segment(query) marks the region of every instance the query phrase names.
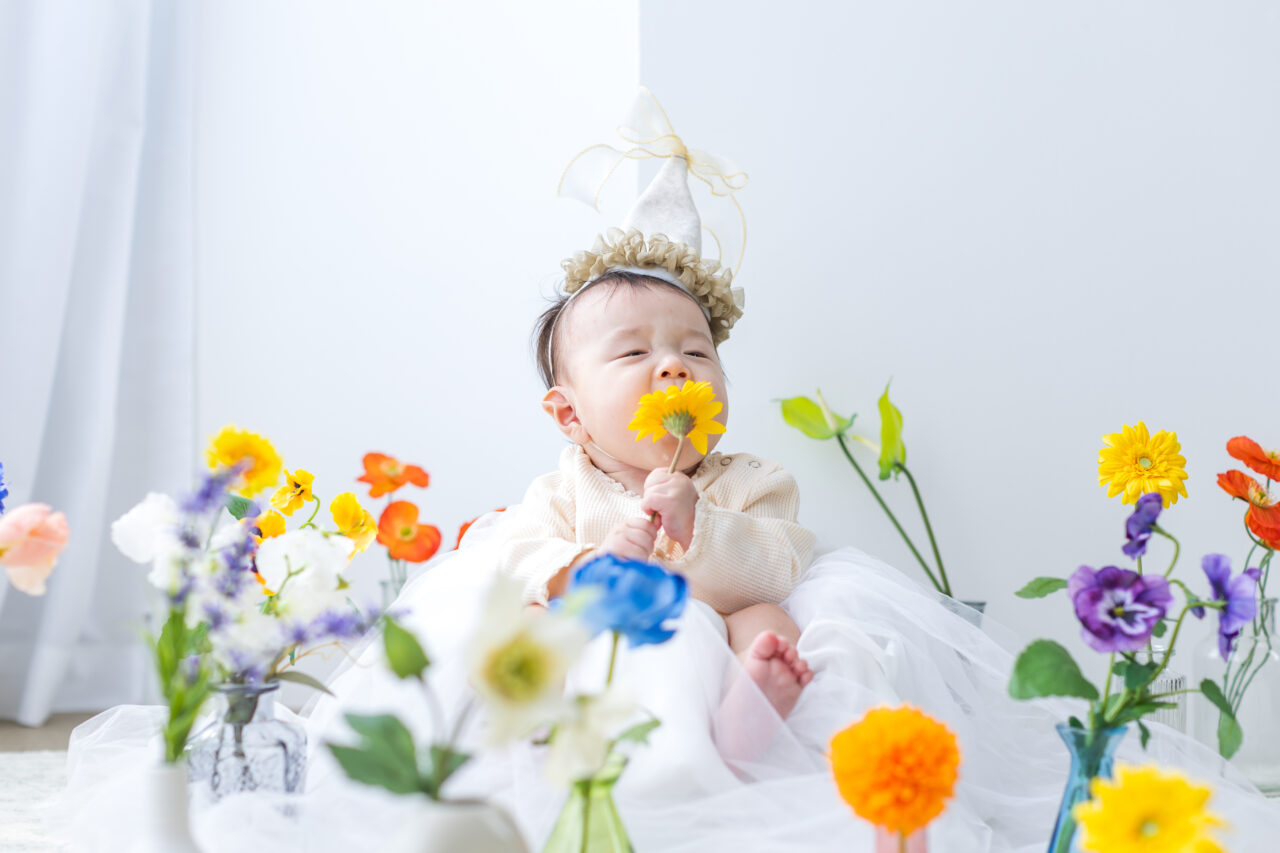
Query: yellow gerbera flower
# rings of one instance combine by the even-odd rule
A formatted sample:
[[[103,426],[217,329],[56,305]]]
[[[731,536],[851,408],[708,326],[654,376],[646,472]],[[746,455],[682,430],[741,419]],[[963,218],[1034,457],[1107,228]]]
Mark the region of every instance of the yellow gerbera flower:
[[[923,828],[944,809],[945,801],[953,795],[960,757],[955,735],[944,725],[915,708],[903,706],[898,708],[877,708],[870,711],[858,722],[836,734],[830,744],[830,763],[840,795],[860,817],[891,832],[907,836]]]
[[[1122,504],[1134,504],[1143,494],[1156,493],[1161,495],[1163,504],[1166,508],[1177,502],[1179,496],[1188,497],[1184,482],[1188,478],[1184,468],[1187,460],[1179,453],[1180,447],[1176,433],[1160,431],[1151,436],[1141,420],[1136,426],[1124,425],[1121,432],[1102,436],[1105,446],[1099,452],[1099,485],[1108,486],[1108,498],[1122,493]]]
[[[283,516],[274,511],[268,511],[253,519],[252,524],[255,538],[258,542],[281,535],[286,531],[286,523]]]
[[[727,429],[713,417],[723,410],[723,404],[715,400],[715,393],[709,382],[686,381],[682,387],[671,385],[664,391],[656,391],[646,395],[641,399],[638,409],[628,428],[637,431],[637,441],[652,433],[654,443],[667,434],[686,437],[700,454],[707,455],[707,434],[723,434]]]
[[[206,452],[208,466],[213,469],[241,464],[247,465],[231,489],[246,497],[250,497],[275,484],[279,479],[282,468],[281,458],[269,441],[258,434],[227,425],[211,441]]]
[[[1079,826],[1078,842],[1082,850],[1094,853],[1222,853],[1223,849],[1215,837],[1214,828],[1225,825],[1219,817],[1204,807],[1212,792],[1209,787],[1192,782],[1177,772],[1122,764],[1117,766],[1115,779],[1094,778],[1090,787],[1092,799],[1076,806],[1073,813]]]
[[[286,484],[278,489],[271,499],[271,504],[286,516],[290,516],[305,503],[313,499],[312,486],[314,479],[314,475],[302,469],[297,470],[291,474],[286,468],[285,473]]]
[[[354,544],[352,555],[365,550],[377,535],[377,522],[372,514],[361,506],[353,492],[344,492],[335,497],[329,507],[331,515],[341,534],[353,540]]]

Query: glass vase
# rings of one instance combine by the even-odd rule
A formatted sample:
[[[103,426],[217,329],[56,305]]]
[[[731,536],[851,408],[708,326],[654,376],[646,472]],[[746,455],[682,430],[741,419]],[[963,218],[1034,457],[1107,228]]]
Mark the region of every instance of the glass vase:
[[[299,793],[304,788],[306,767],[306,733],[301,726],[275,719],[273,699],[279,683],[227,684],[217,688],[223,700],[224,708],[219,719],[205,728],[192,739],[187,756],[188,780],[199,796],[216,801],[229,794],[245,792]]]
[[[1127,730],[1127,726],[1098,730],[1082,729],[1059,723],[1055,728],[1067,746],[1071,760],[1068,778],[1047,853],[1078,853],[1079,848],[1076,842],[1077,825],[1072,812],[1075,806],[1090,799],[1089,785],[1094,777],[1111,778],[1113,774],[1114,753]]]
[[[1220,658],[1216,631],[1196,646],[1193,652],[1193,670],[1195,685],[1207,678],[1217,683],[1233,706],[1244,735],[1243,743],[1230,761],[1268,796],[1280,796],[1280,717],[1276,710],[1280,705],[1280,639],[1276,635],[1277,598],[1268,598],[1260,603],[1257,620],[1243,629],[1227,662]],[[1220,713],[1201,693],[1191,695],[1191,717],[1192,733],[1195,738],[1216,751],[1218,747],[1217,731]]]
[[[632,853],[633,848],[613,800],[613,789],[626,764],[626,758],[614,752],[609,756],[603,768],[593,777],[575,782],[570,790],[568,798],[543,848],[544,853],[581,853],[586,850],[595,853]]]

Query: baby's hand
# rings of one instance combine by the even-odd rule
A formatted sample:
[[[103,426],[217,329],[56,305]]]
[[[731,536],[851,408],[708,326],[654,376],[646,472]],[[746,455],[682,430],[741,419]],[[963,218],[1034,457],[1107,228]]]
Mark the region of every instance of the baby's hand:
[[[664,469],[655,469],[645,480],[641,509],[645,514],[658,513],[658,520],[669,537],[687,551],[690,546],[694,530],[695,506],[698,496],[696,489],[687,475],[679,472],[669,473]]]
[[[648,561],[653,550],[659,525],[644,518],[629,518],[613,528],[597,549],[598,553],[611,554],[624,560],[641,561]]]

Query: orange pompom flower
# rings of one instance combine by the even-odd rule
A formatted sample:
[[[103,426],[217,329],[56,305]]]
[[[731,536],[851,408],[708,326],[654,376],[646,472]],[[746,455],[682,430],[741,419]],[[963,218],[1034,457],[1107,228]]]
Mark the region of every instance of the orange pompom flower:
[[[1280,506],[1264,487],[1251,477],[1238,470],[1232,470],[1218,475],[1218,484],[1229,494],[1250,503],[1245,519],[1249,530],[1273,550],[1280,550]]]
[[[370,497],[375,498],[395,491],[409,483],[424,488],[429,485],[429,474],[417,465],[404,465],[393,457],[379,453],[368,453],[363,458],[365,473],[356,480],[370,485]]]
[[[860,817],[888,831],[907,836],[923,828],[943,811],[946,800],[953,795],[960,757],[955,735],[944,725],[915,708],[903,706],[898,708],[877,708],[868,712],[861,720],[836,734],[830,744],[830,759],[839,794]]]
[[[418,523],[419,509],[409,501],[396,501],[389,504],[383,512],[378,523],[377,540],[387,548],[390,559],[419,563],[424,562],[432,557],[440,547],[442,537],[438,528],[433,525]]]
[[[1265,450],[1256,442],[1246,436],[1239,436],[1228,440],[1226,447],[1228,453],[1233,457],[1243,462],[1254,471],[1268,479],[1280,481],[1280,450]]]

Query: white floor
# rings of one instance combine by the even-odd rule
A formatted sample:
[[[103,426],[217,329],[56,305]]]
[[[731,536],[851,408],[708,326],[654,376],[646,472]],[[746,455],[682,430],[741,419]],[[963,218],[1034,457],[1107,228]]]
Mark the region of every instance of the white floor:
[[[66,750],[41,750],[37,751],[0,752],[0,849],[8,853],[67,850],[66,846],[50,840],[59,835],[64,820],[58,809],[58,800],[66,783]]]

